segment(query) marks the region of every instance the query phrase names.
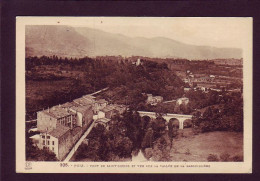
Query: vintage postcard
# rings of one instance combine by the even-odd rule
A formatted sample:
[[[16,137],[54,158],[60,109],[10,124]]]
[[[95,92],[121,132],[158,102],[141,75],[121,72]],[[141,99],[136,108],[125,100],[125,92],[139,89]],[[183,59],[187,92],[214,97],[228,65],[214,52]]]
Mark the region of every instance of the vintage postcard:
[[[21,173],[252,173],[252,17],[234,18],[224,17],[220,18],[128,17],[21,17],[16,17],[16,172]]]

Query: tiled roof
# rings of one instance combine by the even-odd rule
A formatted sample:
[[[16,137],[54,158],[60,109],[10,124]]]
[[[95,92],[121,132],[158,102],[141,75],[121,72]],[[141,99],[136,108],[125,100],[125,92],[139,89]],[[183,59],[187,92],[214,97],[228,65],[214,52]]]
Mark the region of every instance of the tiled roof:
[[[116,108],[113,106],[109,105],[107,106],[100,111],[107,112],[114,110]]]
[[[126,111],[127,106],[124,105],[114,104],[109,105],[114,108],[116,110],[122,113],[125,109]]]
[[[92,110],[91,108],[93,107],[91,105],[87,105],[85,106],[74,106],[69,109],[85,114],[83,113],[87,112],[85,111]]]
[[[74,115],[74,113],[70,111],[68,111],[63,108],[58,106],[55,106],[49,109],[47,109],[43,111],[44,113],[49,115],[57,119],[60,118],[71,115]]]
[[[101,104],[106,103],[108,102],[104,99],[99,99],[101,100],[97,100],[96,102]]]
[[[71,132],[73,136],[77,135],[82,129],[81,127],[76,127],[72,129]]]
[[[57,124],[56,127],[56,129],[51,130],[53,131],[48,132],[48,134],[56,138],[59,138],[60,137],[70,130],[70,128],[62,125],[61,124]]]
[[[81,105],[89,105],[93,103],[91,100],[85,99],[82,97],[81,98],[75,99],[73,101],[78,104]]]
[[[61,105],[59,105],[63,108],[67,108],[77,105],[76,103],[72,102],[68,102],[66,103],[65,103]]]

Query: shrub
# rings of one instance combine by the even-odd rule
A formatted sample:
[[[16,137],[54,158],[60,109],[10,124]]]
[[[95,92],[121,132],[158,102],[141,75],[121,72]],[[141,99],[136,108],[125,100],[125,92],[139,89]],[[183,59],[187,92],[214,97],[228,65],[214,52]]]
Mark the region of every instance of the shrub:
[[[210,162],[215,162],[219,161],[218,156],[214,154],[209,154],[208,158],[206,159]]]
[[[230,155],[227,153],[222,153],[220,156],[220,160],[224,162],[230,161]]]
[[[188,128],[192,127],[192,120],[185,120],[183,124],[184,128]]]

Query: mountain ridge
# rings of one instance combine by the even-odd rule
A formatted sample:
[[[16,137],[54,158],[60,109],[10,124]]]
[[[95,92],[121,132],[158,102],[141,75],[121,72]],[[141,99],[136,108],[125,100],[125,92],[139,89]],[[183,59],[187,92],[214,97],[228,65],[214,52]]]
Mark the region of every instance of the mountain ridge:
[[[199,59],[242,58],[242,50],[237,48],[219,48],[208,46],[202,46],[192,45],[164,37],[155,37],[151,38],[139,37],[130,37],[125,35],[110,33],[100,30],[84,27],[75,27],[64,25],[26,25],[26,56],[50,56],[55,55],[63,57],[65,56],[70,57],[83,57],[87,56],[91,57],[100,56],[117,56],[119,55],[128,57],[133,56],[142,56],[164,58],[174,58]]]

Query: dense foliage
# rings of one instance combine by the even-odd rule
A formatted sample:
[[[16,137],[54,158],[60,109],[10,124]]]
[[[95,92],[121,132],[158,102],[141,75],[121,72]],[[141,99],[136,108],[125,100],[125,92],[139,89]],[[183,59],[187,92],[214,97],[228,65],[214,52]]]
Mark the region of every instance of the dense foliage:
[[[186,120],[184,127],[189,127],[192,125],[195,132],[224,131],[243,131],[243,101],[241,93],[234,93],[210,91],[207,93],[199,90],[195,91],[190,91],[184,94],[183,89],[184,83],[170,70],[165,62],[158,63],[147,60],[142,60],[142,64],[138,66],[127,60],[93,59],[88,57],[79,59],[73,58],[59,58],[56,56],[48,57],[45,56],[41,57],[30,57],[26,59],[26,96],[26,103],[27,119],[35,119],[35,112],[41,109],[68,102],[85,94],[91,93],[109,86],[108,90],[99,94],[100,98],[104,98],[111,103],[126,104],[130,109],[122,115],[118,115],[112,118],[107,127],[100,124],[93,128],[90,134],[87,138],[87,143],[82,143],[75,156],[75,160],[110,161],[119,161],[130,158],[141,150],[146,158],[155,161],[167,161],[171,160],[170,151],[172,147],[174,137],[178,135],[178,124],[171,119],[168,124],[163,118],[163,114],[167,113],[190,114],[194,113],[192,123]],[[41,150],[34,146],[27,135],[26,152],[26,160],[53,161],[57,160],[55,154],[45,149]],[[174,101],[169,103],[159,103],[155,106],[146,104],[147,94],[161,95],[166,100],[171,100],[179,98],[183,96],[189,98],[189,103],[185,105],[177,105]],[[192,71],[208,73],[213,72],[206,72],[208,67],[216,65],[207,62],[201,66],[201,62],[196,62],[190,63],[185,60],[181,66]],[[152,120],[148,117],[141,118],[136,110],[152,111],[157,113],[157,118]],[[35,95],[30,92],[30,85],[36,83],[43,86],[37,89]],[[209,161],[219,160],[217,157],[210,155]],[[221,160],[228,160],[227,155],[221,155]],[[229,87],[237,87],[236,83]],[[219,71],[216,66],[214,70]],[[48,83],[58,83],[52,85]]]
[[[166,132],[166,122],[163,118],[158,118],[153,121],[146,117],[141,119],[137,112],[127,111],[121,116],[116,116],[112,118],[107,129],[102,125],[98,124],[97,126],[93,128],[89,136],[87,137],[88,141],[88,145],[82,144],[79,148],[75,157],[76,160],[80,160],[87,159],[94,161],[119,161],[123,159],[130,159],[134,153],[137,153],[140,149],[143,150],[145,155],[149,155],[145,150],[149,147],[152,152],[149,157],[153,157],[151,155],[155,154],[153,159],[161,160],[162,161],[169,157],[170,140]]]
[[[47,148],[39,149],[37,146],[33,145],[32,141],[27,135],[26,137],[26,160],[29,161],[58,161],[54,152],[52,152]]]
[[[202,116],[200,112],[196,112],[193,119],[194,129],[198,129],[202,132],[217,131],[243,131],[243,100],[241,96],[241,93],[233,93],[233,94],[226,95],[228,94],[222,96],[223,98],[222,100],[223,104],[222,104],[216,108],[214,107],[208,107],[203,114]]]
[[[26,58],[26,71],[27,99],[26,101],[27,117],[35,120],[35,115],[31,115],[35,112],[41,109],[73,100],[85,94],[91,93],[104,88],[109,87],[109,90],[102,95],[101,96],[107,99],[111,102],[117,103],[126,104],[133,108],[138,109],[143,107],[146,99],[145,93],[149,93],[155,95],[159,95],[163,96],[165,100],[168,100],[182,96],[183,92],[182,86],[185,84],[171,71],[167,67],[166,63],[158,63],[150,61],[142,60],[143,64],[138,66],[126,60],[122,61],[106,60],[97,60],[86,57],[87,58],[75,59],[59,58],[55,56],[51,57],[42,56],[44,57],[30,57]],[[52,87],[48,84],[43,97],[36,92],[35,99],[30,91],[30,85],[39,82],[39,85],[44,85],[44,82],[62,82],[58,90],[56,85]],[[42,87],[39,91],[43,91],[45,87]]]

